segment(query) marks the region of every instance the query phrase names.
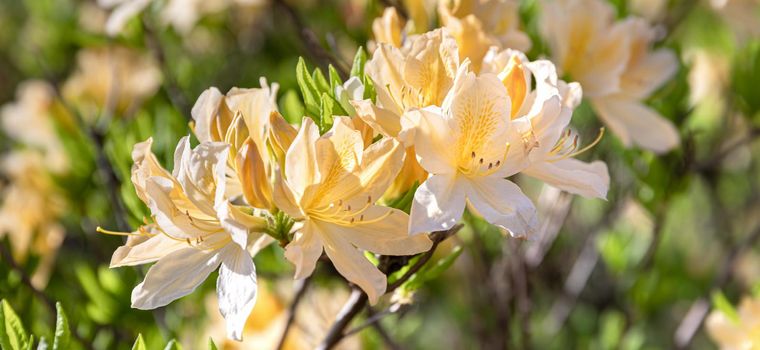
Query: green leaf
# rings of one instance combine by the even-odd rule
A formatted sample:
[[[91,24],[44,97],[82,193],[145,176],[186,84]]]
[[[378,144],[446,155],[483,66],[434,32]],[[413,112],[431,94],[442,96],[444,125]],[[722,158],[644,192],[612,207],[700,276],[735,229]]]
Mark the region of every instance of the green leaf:
[[[304,105],[301,100],[297,93],[293,90],[287,90],[280,99],[279,103],[281,111],[283,116],[289,123],[294,124],[300,124],[302,119],[304,115]],[[133,193],[135,191],[132,189]]]
[[[336,89],[336,87],[341,86],[343,85],[343,81],[341,79],[339,74],[333,65],[329,65],[328,69],[328,73],[330,84],[330,90],[332,95],[334,96]],[[335,96],[336,98],[339,96]]]
[[[296,69],[296,77],[298,85],[301,91],[306,108],[307,115],[318,118],[320,109],[318,100],[320,95],[313,79],[307,69],[304,59],[300,56]]]
[[[385,204],[390,207],[401,210],[407,213],[409,213],[416,189],[419,187],[419,182],[415,180],[415,182],[412,186],[404,195],[394,199]]]
[[[143,338],[142,334],[138,334],[138,336],[132,348],[132,350],[147,350],[146,345]]]
[[[376,97],[377,95],[374,84],[370,77],[365,75],[363,79],[362,80],[362,84],[363,82],[365,88],[363,97],[366,99],[370,99],[373,103],[376,103]]]
[[[353,61],[352,67],[350,72],[350,76],[360,77],[364,76],[364,68],[367,60],[367,56],[366,52],[363,47],[359,47]]]
[[[28,340],[29,336],[26,332],[18,316],[7,301],[4,298],[0,303],[0,320],[3,320],[0,324],[0,346],[4,349],[26,349],[28,345]]]
[[[315,69],[312,74],[312,77],[319,92],[324,93],[332,94],[330,91],[330,85],[322,72],[319,68],[315,68]]]
[[[60,302],[57,302],[56,305],[57,314],[56,319],[56,324],[53,342],[53,350],[64,349],[68,349],[70,341],[71,336],[69,323],[66,315],[62,306]]]
[[[409,279],[404,288],[408,290],[414,290],[418,289],[426,282],[434,279],[438,277],[450,267],[463,252],[463,248],[460,246],[456,246],[448,255],[440,259],[433,265],[423,269]]]
[[[218,349],[213,340],[210,336],[208,346],[209,350],[218,350]]]
[[[727,317],[733,321],[739,323],[739,316],[736,310],[721,291],[719,290],[712,293],[711,297],[713,306]]]
[[[165,350],[182,350],[182,346],[175,340],[177,339],[173,339],[168,342],[164,349]]]
[[[324,133],[329,130],[333,123],[333,119],[334,111],[336,104],[332,98],[327,93],[323,93],[321,99],[321,104],[320,111],[321,111],[319,127],[320,127],[320,133]]]
[[[37,346],[36,350],[46,350],[50,347],[49,346],[45,337],[43,336],[39,338],[41,339],[40,340]]]
[[[33,334],[29,336],[28,341],[26,344],[25,350],[32,350],[33,348],[35,338]]]

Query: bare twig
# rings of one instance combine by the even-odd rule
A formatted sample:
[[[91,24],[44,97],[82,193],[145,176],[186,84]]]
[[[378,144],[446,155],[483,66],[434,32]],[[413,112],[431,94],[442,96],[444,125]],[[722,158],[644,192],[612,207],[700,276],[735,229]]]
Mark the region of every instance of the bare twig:
[[[293,299],[288,309],[287,318],[286,324],[276,349],[282,349],[284,345],[289,331],[293,324],[295,320],[296,312],[298,306],[303,297],[306,293],[311,280],[310,276],[300,280],[295,280],[295,289],[296,291]]]
[[[366,294],[355,285],[348,300],[338,315],[335,322],[331,327],[318,349],[331,349],[341,341],[347,335],[344,331],[348,325],[360,312],[365,306],[368,300]],[[431,249],[421,255],[415,264],[411,266],[407,272],[394,282],[388,285],[385,293],[390,293],[402,285],[425,265],[431,258],[437,247],[442,241],[455,234],[462,228],[461,224],[455,226],[448,230],[434,232],[430,234],[430,238],[433,242]],[[381,259],[381,264],[386,266],[379,266],[380,270],[388,273],[388,266],[394,263],[392,261]],[[409,257],[392,257],[390,258],[405,259]]]

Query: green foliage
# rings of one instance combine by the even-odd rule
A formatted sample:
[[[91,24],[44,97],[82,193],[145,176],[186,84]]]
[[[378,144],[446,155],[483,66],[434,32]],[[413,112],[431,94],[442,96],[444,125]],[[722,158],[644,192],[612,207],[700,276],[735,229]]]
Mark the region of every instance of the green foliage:
[[[57,314],[56,319],[56,323],[53,341],[53,350],[64,349],[68,349],[69,347],[71,336],[69,323],[66,315],[60,302],[57,302],[56,305]]]
[[[144,340],[142,334],[138,334],[138,336],[133,346],[132,345],[132,350],[147,350],[147,348]]]
[[[0,329],[0,346],[4,349],[24,349],[28,348],[33,339],[25,330],[21,321],[16,313],[5,299],[0,300]]]
[[[760,41],[755,41],[748,44],[738,52],[733,66],[731,86],[739,107],[746,116],[751,117],[755,117],[760,111],[760,98],[758,98],[757,82],[760,81]]]

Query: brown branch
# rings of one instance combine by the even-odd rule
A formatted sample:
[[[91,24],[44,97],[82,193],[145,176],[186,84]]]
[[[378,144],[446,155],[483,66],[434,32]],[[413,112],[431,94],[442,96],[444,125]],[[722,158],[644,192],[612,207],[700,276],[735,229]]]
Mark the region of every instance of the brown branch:
[[[347,79],[349,75],[347,70],[342,62],[336,57],[325,49],[319,41],[317,36],[305,23],[297,11],[284,0],[274,0],[275,5],[280,7],[289,18],[301,41],[308,56],[324,70],[327,70],[328,66],[332,64],[343,80]]]
[[[304,295],[305,295],[311,280],[310,276],[303,279],[295,281],[295,287],[296,291],[293,299],[287,311],[287,319],[286,324],[276,349],[283,349],[289,331],[295,321],[296,313],[297,308]]]
[[[331,327],[318,349],[331,349],[341,341],[346,335],[344,331],[348,325],[361,311],[367,303],[367,295],[355,285],[348,300],[338,315],[335,322]],[[408,271],[397,280],[386,287],[386,293],[390,293],[402,285],[417,272],[430,260],[438,245],[447,238],[455,234],[463,227],[459,224],[446,231],[437,231],[430,234],[430,238],[433,242],[432,247],[426,252],[422,254],[415,264],[410,267]],[[378,268],[388,274],[389,266],[393,266],[394,260],[409,258],[401,256],[395,257],[395,256],[388,259],[380,259],[381,262]]]

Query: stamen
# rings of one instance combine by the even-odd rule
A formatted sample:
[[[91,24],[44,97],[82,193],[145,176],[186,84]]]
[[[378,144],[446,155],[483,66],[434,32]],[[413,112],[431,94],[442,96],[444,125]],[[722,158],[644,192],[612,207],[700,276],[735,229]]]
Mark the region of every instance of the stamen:
[[[142,235],[131,232],[123,232],[106,230],[99,226],[97,227],[96,228],[96,232],[110,235],[125,236],[138,235]]]

